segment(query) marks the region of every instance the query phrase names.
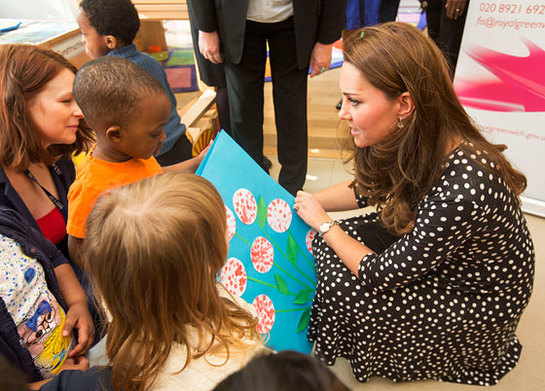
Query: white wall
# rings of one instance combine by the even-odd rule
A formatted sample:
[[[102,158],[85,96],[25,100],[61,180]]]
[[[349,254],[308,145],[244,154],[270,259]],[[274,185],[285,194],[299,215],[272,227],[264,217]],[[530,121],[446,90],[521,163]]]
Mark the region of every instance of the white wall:
[[[75,20],[75,13],[77,9],[78,0],[0,0],[0,18],[33,19],[54,19]]]

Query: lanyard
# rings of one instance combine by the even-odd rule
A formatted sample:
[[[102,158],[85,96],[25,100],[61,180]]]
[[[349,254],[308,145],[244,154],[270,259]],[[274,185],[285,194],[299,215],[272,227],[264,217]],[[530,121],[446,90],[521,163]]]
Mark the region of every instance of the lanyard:
[[[33,174],[27,169],[26,171],[25,169],[25,175],[43,190],[43,191],[55,206],[61,211],[64,209],[64,206],[59,199],[58,199],[39,183]]]

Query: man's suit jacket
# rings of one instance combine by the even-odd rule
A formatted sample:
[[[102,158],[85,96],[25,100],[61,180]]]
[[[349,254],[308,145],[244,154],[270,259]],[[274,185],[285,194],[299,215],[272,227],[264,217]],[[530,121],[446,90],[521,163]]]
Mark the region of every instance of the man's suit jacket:
[[[310,56],[315,43],[331,44],[340,38],[340,34],[345,22],[346,0],[293,0],[294,20],[298,66],[301,69],[308,67]],[[239,63],[242,55],[246,20],[248,5],[248,0],[187,0],[191,1],[197,28],[205,32],[218,31],[221,43],[221,50],[224,58],[235,64]]]

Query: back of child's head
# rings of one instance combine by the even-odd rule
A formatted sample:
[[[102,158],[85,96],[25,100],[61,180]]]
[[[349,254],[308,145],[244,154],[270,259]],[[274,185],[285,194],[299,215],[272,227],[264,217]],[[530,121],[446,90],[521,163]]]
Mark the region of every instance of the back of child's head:
[[[133,41],[140,27],[140,22],[138,14],[134,6],[130,0],[81,0],[80,7],[85,13],[91,26],[101,35],[111,35],[121,40],[124,45],[130,45]]]
[[[229,376],[217,385],[213,391],[244,391],[248,390],[257,391],[348,391],[349,389],[337,378],[335,374],[316,358],[294,351],[287,351],[265,354],[254,357],[245,367]]]
[[[225,209],[221,198],[211,183],[201,177],[189,174],[171,173],[157,176],[110,191],[99,198],[88,219],[87,251],[90,273],[111,313],[117,312],[116,307],[121,306],[119,312],[124,311],[124,307],[135,303],[141,294],[143,300],[153,302],[154,311],[171,313],[173,308],[180,309],[185,306],[191,306],[199,300],[202,291],[214,287],[217,276],[227,257],[226,226]],[[177,315],[185,317],[189,311],[181,311]],[[122,303],[125,295],[130,303]],[[179,294],[181,303],[175,303]]]
[[[104,56],[88,62],[78,71],[74,83],[74,97],[85,116],[87,122],[96,130],[97,126],[126,125],[134,120],[141,109],[140,104],[143,98],[156,94],[166,96],[165,92],[158,80],[140,66],[124,58],[113,56]]]
[[[99,298],[103,301],[112,318],[108,331],[106,351],[113,365],[113,382],[125,390],[133,389],[134,379],[149,385],[167,358],[173,342],[189,345],[186,325],[193,325],[204,333],[209,333],[226,346],[255,327],[252,316],[236,306],[228,305],[219,295],[216,284],[217,276],[227,257],[226,220],[224,203],[211,183],[201,177],[190,174],[170,173],[157,176],[107,192],[100,197],[89,217],[86,244],[87,264]],[[209,341],[193,348],[204,353],[209,347]],[[138,350],[138,358],[133,357]]]

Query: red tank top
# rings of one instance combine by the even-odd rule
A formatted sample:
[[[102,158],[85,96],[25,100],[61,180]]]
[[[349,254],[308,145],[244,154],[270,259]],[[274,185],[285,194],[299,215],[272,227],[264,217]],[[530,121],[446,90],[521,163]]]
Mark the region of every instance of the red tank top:
[[[51,211],[36,221],[45,238],[49,239],[52,242],[56,245],[63,240],[66,234],[66,224],[64,218],[62,214],[57,207],[53,207]]]

